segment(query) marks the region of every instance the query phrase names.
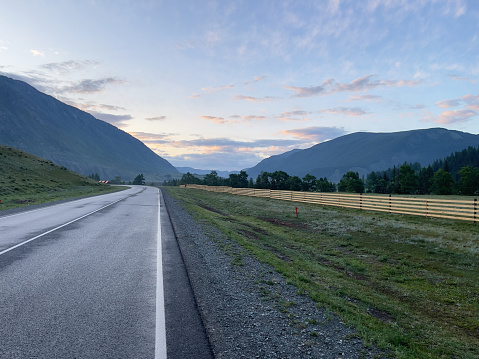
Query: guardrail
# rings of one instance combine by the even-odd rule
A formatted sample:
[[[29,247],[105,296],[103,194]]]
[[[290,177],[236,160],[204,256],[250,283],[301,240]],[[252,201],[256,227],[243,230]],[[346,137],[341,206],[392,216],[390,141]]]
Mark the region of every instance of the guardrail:
[[[192,188],[215,192],[228,193],[238,195],[267,198],[290,201],[333,206],[393,213],[424,216],[429,217],[452,219],[464,220],[476,222],[478,205],[476,198],[469,200],[457,200],[401,197],[397,197],[389,195],[374,195],[337,193],[307,192],[262,189],[244,188],[236,188],[221,186],[210,186],[189,184],[181,187]]]

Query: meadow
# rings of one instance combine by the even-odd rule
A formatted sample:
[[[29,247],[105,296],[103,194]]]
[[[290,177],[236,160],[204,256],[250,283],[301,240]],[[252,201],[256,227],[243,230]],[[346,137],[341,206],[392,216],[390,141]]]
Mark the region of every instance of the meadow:
[[[247,253],[272,266],[303,294],[312,298],[318,305],[338,314],[346,324],[352,326],[366,343],[388,349],[395,358],[479,358],[479,230],[476,224],[464,221],[428,218],[290,202],[261,198],[256,198],[168,186],[168,191],[200,222],[216,227],[231,241],[240,245]],[[233,265],[242,266],[241,254],[232,256]]]
[[[0,211],[3,210],[66,199],[106,193],[123,189],[120,187],[109,186],[79,175],[71,171],[66,168],[55,164],[49,161],[10,147],[0,145]]]

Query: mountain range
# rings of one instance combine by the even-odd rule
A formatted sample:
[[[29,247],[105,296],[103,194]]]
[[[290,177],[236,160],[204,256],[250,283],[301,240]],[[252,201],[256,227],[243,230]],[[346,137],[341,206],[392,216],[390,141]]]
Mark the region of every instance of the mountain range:
[[[51,161],[83,175],[98,173],[101,179],[112,179],[118,175],[124,180],[133,180],[140,172],[144,174],[146,181],[159,181],[174,175],[179,175],[177,169],[166,160],[156,154],[140,141],[127,133],[110,124],[95,118],[91,115],[76,108],[63,103],[50,96],[40,92],[24,82],[12,79],[5,76],[0,76],[0,144],[14,147]]]
[[[187,172],[204,174],[212,172],[199,170],[188,167],[176,169],[167,161],[155,153],[140,141],[127,133],[108,123],[97,119],[85,112],[61,102],[50,96],[40,92],[24,82],[0,75],[0,144],[14,147],[51,161],[83,175],[98,173],[102,179],[112,179],[119,175],[124,180],[132,180],[142,172],[147,182],[156,182],[180,176]],[[255,178],[262,172],[273,172],[281,170],[292,176],[304,177],[307,173],[337,183],[347,171],[358,172],[362,177],[373,171],[382,170],[408,162],[412,163],[417,162],[424,166],[470,146],[479,147],[479,135],[440,128],[427,129],[388,133],[370,133],[364,132],[352,133],[302,150],[297,149],[267,158],[251,168],[245,169],[250,177]],[[232,172],[218,171],[218,175],[226,177]]]
[[[361,132],[349,134],[329,141],[318,144],[308,149],[291,151],[264,159],[254,167],[246,169],[250,177],[255,178],[262,172],[274,172],[280,170],[285,172],[292,176],[304,177],[308,173],[318,178],[325,177],[330,181],[337,183],[347,171],[358,172],[362,177],[373,171],[383,170],[406,163],[413,163],[417,162],[424,166],[431,164],[436,160],[442,159],[454,152],[463,150],[469,146],[479,147],[479,135],[439,128],[424,129],[390,133],[371,133]]]

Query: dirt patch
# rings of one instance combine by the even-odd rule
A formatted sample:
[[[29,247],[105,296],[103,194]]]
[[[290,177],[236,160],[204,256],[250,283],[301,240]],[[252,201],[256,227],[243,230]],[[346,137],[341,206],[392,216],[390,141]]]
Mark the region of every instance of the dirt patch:
[[[16,204],[27,204],[33,202],[34,202],[34,200],[28,199],[24,200],[17,200],[13,202]]]
[[[250,230],[240,229],[239,232],[240,232],[246,236],[249,239],[259,240],[259,238],[256,232],[248,231]]]
[[[220,211],[216,209],[209,206],[203,204],[199,204],[199,208],[200,207],[211,212],[213,212],[224,216],[228,216],[227,215]]]
[[[274,218],[266,218],[258,217],[257,219],[276,225],[285,227],[294,228],[307,229],[308,227],[306,224],[302,223],[296,223],[288,221],[281,220]]]
[[[384,311],[380,310],[376,308],[368,308],[367,311],[370,314],[374,317],[386,323],[394,323],[395,321],[393,317],[388,313]]]

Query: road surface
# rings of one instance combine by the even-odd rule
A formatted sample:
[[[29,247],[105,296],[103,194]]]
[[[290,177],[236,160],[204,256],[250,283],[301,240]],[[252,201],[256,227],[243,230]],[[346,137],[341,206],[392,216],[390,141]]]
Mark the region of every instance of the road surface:
[[[212,358],[211,350],[196,305],[161,194],[155,187],[135,186],[124,191],[65,203],[0,218],[0,358]]]

